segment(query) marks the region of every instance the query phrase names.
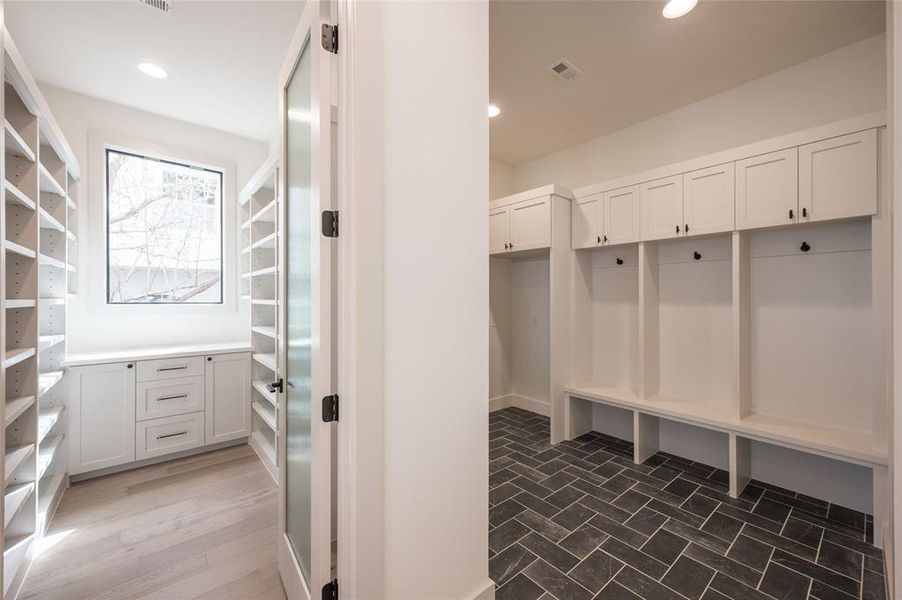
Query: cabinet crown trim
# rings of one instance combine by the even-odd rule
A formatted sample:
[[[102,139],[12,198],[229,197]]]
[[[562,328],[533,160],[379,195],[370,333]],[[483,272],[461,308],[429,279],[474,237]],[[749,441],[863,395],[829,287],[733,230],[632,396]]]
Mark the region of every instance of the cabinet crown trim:
[[[496,199],[490,202],[489,207],[491,209],[507,206],[516,203],[546,196],[554,195],[567,200],[574,200],[573,192],[568,189],[556,184],[551,184],[515,194]]]
[[[574,189],[572,195],[575,200],[609,191],[641,184],[756,156],[841,136],[886,126],[886,111],[876,111],[835,122],[759,141],[653,169]]]

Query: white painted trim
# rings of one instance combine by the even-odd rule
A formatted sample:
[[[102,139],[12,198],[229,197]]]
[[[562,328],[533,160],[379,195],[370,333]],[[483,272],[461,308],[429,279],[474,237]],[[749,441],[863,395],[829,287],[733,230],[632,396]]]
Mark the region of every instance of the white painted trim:
[[[573,200],[574,196],[572,192],[566,188],[556,184],[551,184],[493,200],[489,204],[490,209],[506,206],[520,202],[553,195],[568,200]]]
[[[240,192],[238,198],[239,205],[243,205],[248,202],[251,197],[264,186],[267,181],[275,172],[278,166],[278,161],[279,157],[278,153],[272,153],[267,158],[257,170],[250,178]]]
[[[550,402],[539,400],[513,393],[489,399],[489,411],[493,412],[507,408],[514,407],[541,415],[551,417],[551,406]]]
[[[573,197],[577,200],[584,197],[608,191],[640,184],[646,182],[677,175],[801,145],[883,126],[887,123],[887,111],[877,111],[821,126],[733,148],[719,152],[599,183],[586,186],[573,190]]]
[[[469,600],[494,600],[495,596],[495,582],[489,578],[477,592],[466,597]]]

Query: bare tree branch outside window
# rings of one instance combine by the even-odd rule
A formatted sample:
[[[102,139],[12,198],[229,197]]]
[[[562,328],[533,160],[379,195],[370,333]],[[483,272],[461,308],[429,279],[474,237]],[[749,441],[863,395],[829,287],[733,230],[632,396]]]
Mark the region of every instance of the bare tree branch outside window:
[[[197,304],[222,302],[222,172],[107,149],[108,303]]]

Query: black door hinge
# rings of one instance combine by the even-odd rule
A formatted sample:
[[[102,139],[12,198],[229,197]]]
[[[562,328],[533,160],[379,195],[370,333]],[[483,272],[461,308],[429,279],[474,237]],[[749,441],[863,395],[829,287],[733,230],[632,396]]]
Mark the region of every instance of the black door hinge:
[[[337,238],[339,234],[339,214],[337,210],[327,210],[322,212],[322,235],[326,237]]]
[[[322,593],[322,600],[338,600],[338,586],[337,579],[333,579],[333,580],[327,583],[323,586]]]
[[[323,24],[321,28],[321,32],[322,48],[336,55],[338,52],[338,25]]]
[[[322,399],[322,418],[324,422],[337,422],[339,418],[339,397],[336,393],[326,396]]]
[[[271,383],[266,384],[266,389],[271,393],[283,392],[283,380],[284,379],[280,378],[276,381]]]

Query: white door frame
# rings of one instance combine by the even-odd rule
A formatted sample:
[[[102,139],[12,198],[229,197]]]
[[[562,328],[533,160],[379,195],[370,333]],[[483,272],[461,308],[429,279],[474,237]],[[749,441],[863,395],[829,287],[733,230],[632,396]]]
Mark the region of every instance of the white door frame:
[[[322,24],[329,23],[330,3],[310,0],[305,6],[280,72],[279,83],[280,151],[279,185],[281,198],[277,220],[279,229],[279,346],[279,375],[286,380],[280,393],[278,449],[279,479],[279,523],[278,556],[279,571],[288,597],[292,600],[319,598],[323,587],[331,580],[331,548],[332,536],[331,513],[331,425],[319,418],[318,404],[323,397],[332,394],[332,323],[331,292],[333,243],[319,233],[320,212],[331,206],[332,186],[331,122],[332,56],[321,46],[320,33]],[[316,149],[311,154],[311,224],[314,229],[311,238],[311,392],[311,479],[311,545],[310,586],[305,582],[297,559],[286,534],[287,416],[287,311],[286,216],[289,199],[287,168],[286,88],[304,49],[311,52],[311,146]]]

